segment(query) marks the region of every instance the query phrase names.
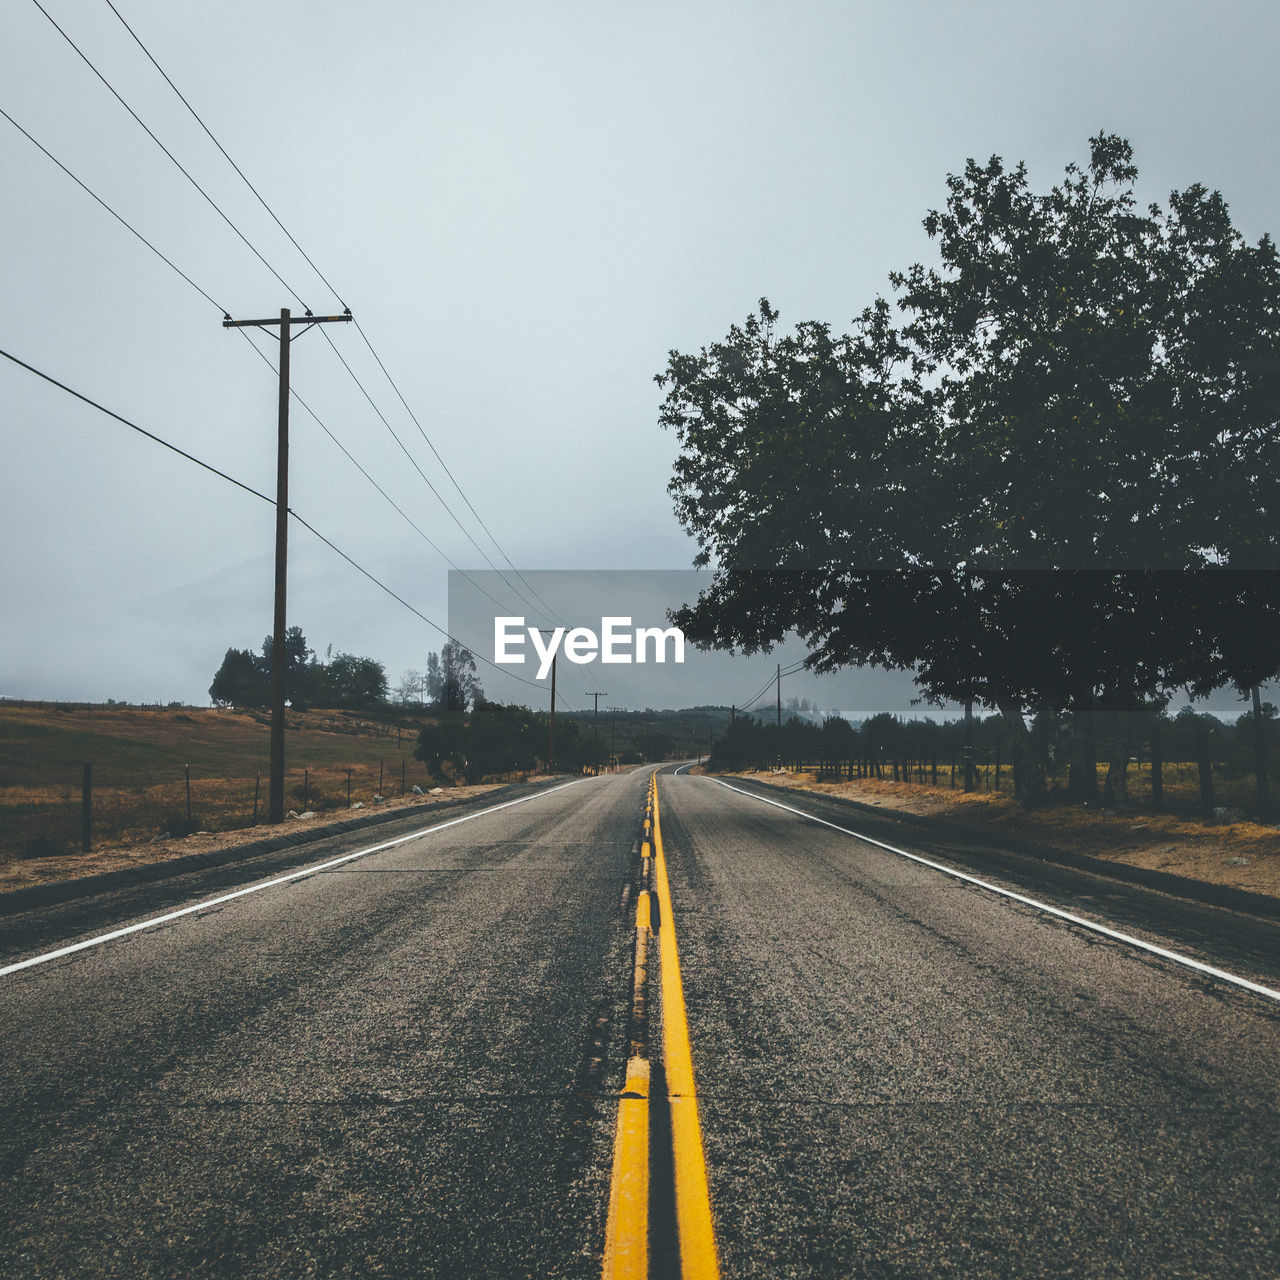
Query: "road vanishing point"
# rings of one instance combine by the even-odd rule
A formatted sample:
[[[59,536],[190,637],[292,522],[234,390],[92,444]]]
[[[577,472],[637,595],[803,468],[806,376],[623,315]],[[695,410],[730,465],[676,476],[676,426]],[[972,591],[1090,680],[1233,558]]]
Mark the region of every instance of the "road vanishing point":
[[[0,1270],[5,1277],[860,1277],[900,1280],[937,1277],[1278,1277],[1280,1269],[1280,923],[971,843],[826,799],[663,767],[531,787],[429,819],[419,815],[267,855],[0,915],[4,1190]]]

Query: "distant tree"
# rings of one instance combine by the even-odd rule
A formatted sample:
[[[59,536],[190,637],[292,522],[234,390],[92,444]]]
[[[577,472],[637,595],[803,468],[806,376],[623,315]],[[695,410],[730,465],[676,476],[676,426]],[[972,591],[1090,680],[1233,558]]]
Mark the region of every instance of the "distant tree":
[[[295,626],[287,629],[285,640],[286,667],[285,676],[286,700],[294,707],[300,709],[315,704],[317,698],[323,696],[323,688],[318,681],[319,672],[314,653],[310,648],[300,627]],[[269,688],[270,684],[274,646],[273,636],[268,635],[263,640],[261,665],[266,674]]]
[[[373,659],[340,652],[324,667],[325,696],[327,705],[338,707],[369,708],[385,703],[388,691],[387,680],[383,664]]]
[[[469,709],[483,693],[476,671],[474,655],[460,642],[447,640],[438,657],[433,653],[428,656],[427,677],[427,692],[437,709],[447,714],[462,713]]]
[[[439,654],[435,652],[428,652],[426,670],[423,679],[423,695],[434,702],[438,702],[440,693],[444,686],[442,671]]]
[[[215,705],[224,706],[254,707],[268,705],[270,700],[270,681],[260,662],[251,651],[229,648],[209,688],[210,699]]]
[[[425,677],[415,669],[408,669],[404,673],[394,691],[397,700],[404,706],[412,704],[420,704],[423,700],[425,689]]]
[[[666,759],[674,749],[674,740],[670,734],[659,731],[647,731],[637,736],[636,745],[647,761],[660,761]]]

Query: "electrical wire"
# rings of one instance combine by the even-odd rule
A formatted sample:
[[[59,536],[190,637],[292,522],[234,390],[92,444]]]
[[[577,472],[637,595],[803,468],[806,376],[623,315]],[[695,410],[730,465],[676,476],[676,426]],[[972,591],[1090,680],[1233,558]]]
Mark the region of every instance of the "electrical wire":
[[[467,571],[460,567],[432,540],[374,478],[301,396],[291,386],[290,395],[375,489],[433,551],[478,591],[501,609],[506,606],[472,578]],[[255,353],[278,376],[278,368],[270,359],[251,339],[245,329],[241,328],[240,332]]]
[[[257,199],[264,209],[342,306],[348,306],[345,301],[320,269],[284,225],[264,198],[211,131],[205,122],[151,53],[111,0],[105,0],[108,6],[132,38],[210,139]]]
[[[144,436],[252,495],[274,506],[274,500],[251,486],[242,482],[140,426],[29,364],[10,352],[0,349],[0,355],[44,380]]]
[[[766,681],[758,693],[748,700],[747,704],[738,708],[745,715],[754,709],[756,703],[765,695],[771,685],[781,678],[796,674],[804,667],[806,663],[802,660],[785,669],[778,671]]]
[[[111,206],[96,193],[1,107],[0,114],[31,142],[39,150],[111,215],[222,314],[227,313],[209,294]]]
[[[414,458],[351,367],[325,331],[323,336],[341,363],[420,477],[464,535],[514,594],[528,605],[533,605],[505,577],[480,546],[446,502]]]
[[[143,53],[155,68],[197,123],[242,180],[275,223],[314,271],[319,278],[330,290],[342,305],[346,307],[346,302],[312,258],[306,252],[265,199],[225,148],[209,128],[207,124],[157,60],[133,28],[125,19],[111,0],[106,0],[107,5]],[[450,469],[406,399],[362,326],[356,320],[356,328],[385,377],[439,464],[462,499],[473,517],[510,569],[529,591],[538,603],[532,607],[543,609],[548,616],[556,616],[555,610],[543,599],[532,585],[517,568],[478,512]],[[459,526],[477,550],[513,593],[527,604],[533,605],[533,602],[526,597],[507,580],[505,576],[491,560],[464,526],[428,479],[426,482],[437,499]],[[365,388],[356,377],[344,358],[343,363],[366,398],[382,420],[390,427],[385,417],[378,408]],[[413,458],[405,448],[406,454],[417,470],[422,474]],[[329,338],[330,345],[337,354],[337,349]],[[403,450],[404,444],[396,437],[397,442]],[[93,68],[105,84],[105,78]],[[297,294],[293,293],[294,298],[298,298]],[[71,43],[68,36],[63,35]],[[86,57],[81,52],[81,58]],[[426,480],[425,474],[422,479]],[[107,87],[112,88],[108,83]]]
[[[168,450],[273,507],[277,504],[274,499],[130,420],[7,351],[0,348],[0,355],[22,368]],[[289,515],[381,590],[447,639],[466,649],[466,645],[454,637],[443,627],[416,608],[324,535],[291,507]],[[482,655],[468,650],[472,656],[501,674],[543,692],[543,685],[506,670]]]
[[[45,147],[1,107],[0,114],[75,183],[207,301],[221,314],[226,314],[226,310],[156,246]],[[342,443],[295,390],[291,389],[291,395],[360,472],[416,532],[446,563],[499,608],[507,607],[459,567],[402,509]],[[241,333],[252,349],[274,372],[279,372],[270,360],[252,341],[242,328]],[[80,394],[63,387],[72,394]]]
[[[395,382],[372,343],[357,320],[355,326],[376,362],[435,457],[477,522],[509,567],[530,591],[550,616],[556,616],[554,611],[516,567],[464,492]]]
[[[299,296],[213,199],[148,126],[44,7],[39,0],[31,0],[55,29],[79,56],[117,100],[226,223],[294,299],[306,310],[306,305]]]
[[[32,0],[36,7],[66,42],[76,53],[121,105],[183,175],[223,220],[227,224],[258,259],[294,299],[309,313],[309,309],[301,297],[264,256],[223,210],[194,177],[180,162],[151,129],[141,117],[116,89],[106,77],[70,36],[57,22],[38,0]],[[265,200],[222,146],[204,123],[198,114],[170,78],[147,48],[111,2],[111,0],[107,0],[109,7],[144,53],[162,76],[195,119],[235,170],[284,233],[315,271],[320,278],[341,301],[338,291],[332,286],[310,257],[305,252],[272,210]],[[392,430],[393,436],[409,458],[411,462],[422,477],[438,500],[459,527],[484,558],[493,570],[498,573],[500,578],[517,597],[524,600],[526,604],[532,604],[518,589],[514,587],[483,550],[455,514],[436,489],[427,478],[398,437]],[[468,507],[497,549],[511,567],[535,596],[538,594],[515,568],[510,559],[496,541],[491,532],[477,514],[473,505],[462,490],[456,479],[445,465],[438,452],[415,415],[409,410],[410,414],[419,430],[448,475],[451,481],[458,490]],[[408,405],[390,377],[383,362],[372,345],[366,334],[361,329],[361,335],[384,373],[392,383],[393,388],[408,410]],[[340,359],[369,401],[372,406],[390,430],[390,426],[385,417],[377,407],[372,398],[351,369],[349,364],[339,354]],[[212,298],[197,286],[176,267],[173,268],[185,277],[204,297],[214,305]],[[554,613],[543,600],[541,606],[549,612]],[[331,348],[337,353],[337,347],[329,339]],[[139,235],[149,247],[155,248]],[[226,314],[225,309],[219,308]]]

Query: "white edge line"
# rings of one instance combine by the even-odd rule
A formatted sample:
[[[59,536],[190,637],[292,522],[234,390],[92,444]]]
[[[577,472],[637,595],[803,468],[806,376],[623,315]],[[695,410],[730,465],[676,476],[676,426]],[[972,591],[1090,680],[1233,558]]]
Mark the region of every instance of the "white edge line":
[[[762,803],[782,809],[960,880],[1129,945],[1280,1003],[1280,991],[1268,987],[1074,914],[1027,896],[997,886],[973,876],[820,818],[794,807],[733,786],[715,777],[717,784]]]
[[[0,977],[58,959],[222,904],[244,896],[289,883],[483,816],[548,795],[590,779],[576,779],[542,791],[493,806],[422,829],[337,858],[206,900],[85,940],[0,967]]]

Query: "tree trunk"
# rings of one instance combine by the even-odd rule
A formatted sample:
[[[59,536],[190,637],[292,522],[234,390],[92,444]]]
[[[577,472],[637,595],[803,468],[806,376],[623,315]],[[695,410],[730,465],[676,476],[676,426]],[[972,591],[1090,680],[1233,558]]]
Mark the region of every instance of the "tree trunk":
[[[1201,814],[1205,821],[1212,821],[1215,800],[1208,729],[1199,727],[1196,732],[1196,746],[1201,802]]]
[[[1158,811],[1162,808],[1163,800],[1163,787],[1162,768],[1163,762],[1160,726],[1158,722],[1152,726],[1150,747],[1152,803],[1154,809]]]
[[[1093,727],[1093,695],[1090,691],[1073,699],[1071,712],[1072,734],[1069,768],[1068,794],[1073,803],[1086,804],[1096,803],[1098,799],[1096,756]]]
[[[1132,712],[1124,710],[1113,713],[1115,730],[1112,734],[1108,770],[1104,785],[1103,802],[1108,807],[1117,808],[1127,802],[1127,770],[1129,753]]]
[[[1255,684],[1251,689],[1253,713],[1253,741],[1255,764],[1257,820],[1262,823],[1268,822],[1270,817],[1269,788],[1266,733],[1269,726],[1263,717],[1260,690],[1259,686]]]
[[[1033,806],[1043,802],[1047,794],[1046,762],[1037,754],[1032,736],[1024,721],[1020,705],[1012,698],[998,695],[994,701],[1011,736],[1014,762],[1015,798],[1020,805]]]
[[[965,704],[964,735],[964,782],[963,789],[966,794],[974,791],[975,771],[973,752],[973,734],[972,699],[968,699]]]

